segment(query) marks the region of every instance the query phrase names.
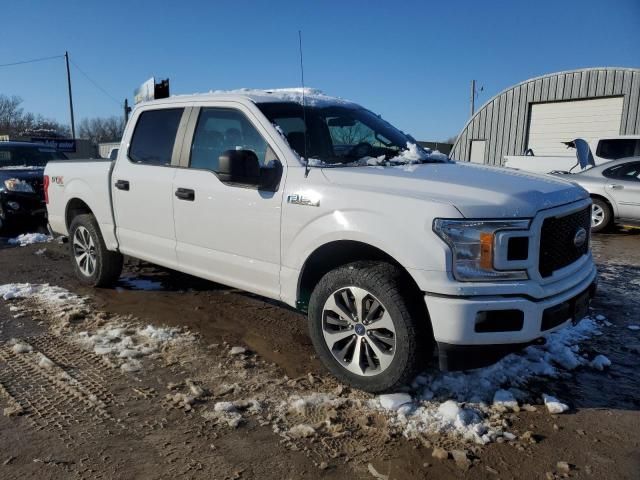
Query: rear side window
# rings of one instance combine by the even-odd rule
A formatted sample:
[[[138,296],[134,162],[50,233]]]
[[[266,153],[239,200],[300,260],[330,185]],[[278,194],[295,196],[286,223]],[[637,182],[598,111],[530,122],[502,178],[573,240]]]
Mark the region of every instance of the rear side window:
[[[225,150],[251,150],[256,154],[262,166],[275,158],[268,148],[268,144],[257,130],[243,114],[236,110],[217,108],[203,108],[198,119],[191,150],[190,168],[205,169],[218,172],[218,158]]]
[[[178,127],[182,116],[183,108],[177,109],[163,109],[146,111],[141,114],[136,125],[129,151],[129,158],[136,163],[155,165],[170,165]]]
[[[621,180],[634,181],[640,181],[640,162],[628,162],[630,163],[625,163],[611,167],[603,171],[603,176],[608,178],[612,178]]]
[[[612,160],[639,155],[640,155],[640,139],[607,139],[605,140],[601,140],[598,144],[596,155],[602,158]]]

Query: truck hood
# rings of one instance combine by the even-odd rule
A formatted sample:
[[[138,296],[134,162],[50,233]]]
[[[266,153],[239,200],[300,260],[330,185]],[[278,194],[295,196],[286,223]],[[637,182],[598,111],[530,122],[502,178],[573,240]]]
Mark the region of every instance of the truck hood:
[[[503,168],[451,162],[443,163],[416,164],[390,167],[346,167],[324,168],[323,173],[330,182],[350,189],[377,192],[384,194],[415,198],[455,206],[465,218],[478,218],[533,217],[538,211],[573,202],[588,197],[586,190],[566,180],[546,175],[539,175]]]

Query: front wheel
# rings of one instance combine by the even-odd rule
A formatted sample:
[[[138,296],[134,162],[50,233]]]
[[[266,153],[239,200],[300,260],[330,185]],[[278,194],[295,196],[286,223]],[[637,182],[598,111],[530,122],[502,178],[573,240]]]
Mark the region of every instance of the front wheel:
[[[604,201],[598,198],[592,198],[592,213],[591,230],[595,233],[606,230],[610,226],[612,219],[612,211],[608,204]]]
[[[356,388],[373,393],[388,391],[404,386],[412,380],[420,366],[423,355],[432,352],[432,341],[423,333],[426,329],[421,327],[429,321],[426,315],[419,319],[416,299],[411,297],[404,273],[396,266],[380,262],[356,262],[336,269],[326,274],[313,291],[309,305],[309,325],[311,338],[321,361],[338,379]]]
[[[72,263],[77,277],[82,283],[95,287],[109,286],[116,282],[121,273],[123,265],[123,257],[120,253],[111,251],[107,249],[95,218],[89,214],[81,214],[73,218],[69,230],[70,237],[69,241]]]

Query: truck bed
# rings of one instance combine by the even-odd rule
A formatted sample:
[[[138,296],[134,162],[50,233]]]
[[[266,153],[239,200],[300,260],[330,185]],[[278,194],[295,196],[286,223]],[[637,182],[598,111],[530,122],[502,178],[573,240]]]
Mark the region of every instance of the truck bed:
[[[91,211],[97,220],[107,244],[108,248],[117,248],[117,242],[114,232],[114,221],[111,203],[110,178],[114,162],[107,159],[84,159],[80,160],[51,161],[47,164],[44,174],[49,178],[47,211],[49,225],[53,231],[68,236],[67,212],[73,208],[85,208]]]

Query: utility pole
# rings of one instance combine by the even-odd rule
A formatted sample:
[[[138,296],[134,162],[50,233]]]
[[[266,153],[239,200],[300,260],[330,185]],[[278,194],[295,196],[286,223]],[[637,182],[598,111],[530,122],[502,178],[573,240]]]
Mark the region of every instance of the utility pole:
[[[67,77],[68,89],[69,103],[71,124],[71,128],[72,138],[74,139],[76,138],[75,133],[75,126],[73,105],[72,94],[71,79],[70,75],[69,58],[68,53],[69,52],[65,51],[65,57]]]
[[[476,81],[472,79],[471,84],[471,100],[470,107],[471,115],[469,116],[473,116],[475,111],[475,104],[476,86]]]

